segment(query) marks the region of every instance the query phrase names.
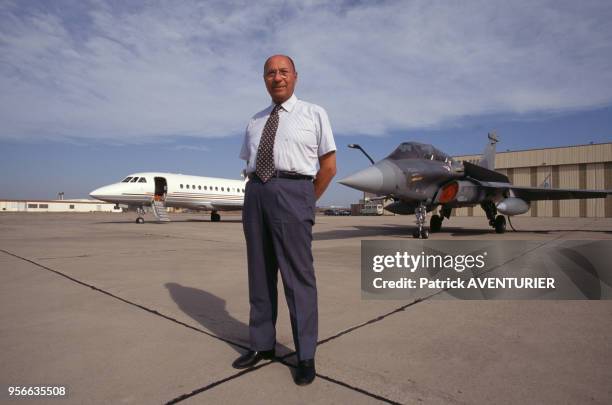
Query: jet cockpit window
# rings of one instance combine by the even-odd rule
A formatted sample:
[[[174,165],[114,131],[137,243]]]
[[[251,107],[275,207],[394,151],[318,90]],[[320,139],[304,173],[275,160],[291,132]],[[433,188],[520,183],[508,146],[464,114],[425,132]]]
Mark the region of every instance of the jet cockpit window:
[[[146,179],[143,177],[141,177],[138,182],[141,183],[146,183]]]
[[[421,145],[421,146],[423,153],[423,158],[429,160],[433,160],[440,161],[444,162],[451,158],[445,154],[434,147],[430,145]]]
[[[413,159],[422,157],[420,151],[420,145],[414,143],[406,142],[399,145],[389,156],[389,158],[394,160],[407,159]]]
[[[449,156],[430,145],[411,142],[404,142],[397,147],[388,157],[393,160],[408,159],[421,159],[441,161],[443,162],[452,160]]]
[[[126,177],[123,181],[122,179],[122,182],[130,182],[130,180],[134,177],[128,176],[130,177]]]
[[[140,177],[135,177],[129,182],[133,183],[137,182],[139,178]]]

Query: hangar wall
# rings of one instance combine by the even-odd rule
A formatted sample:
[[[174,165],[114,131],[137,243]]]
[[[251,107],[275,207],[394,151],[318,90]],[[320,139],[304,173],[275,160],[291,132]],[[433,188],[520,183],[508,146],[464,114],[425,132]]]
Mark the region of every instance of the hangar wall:
[[[597,189],[612,189],[612,143],[604,143],[553,148],[500,152],[496,154],[495,170],[508,176],[514,185],[531,186],[549,186],[555,188]],[[533,202],[529,211],[522,216],[543,217],[612,217],[612,197],[608,195],[607,199],[594,199],[551,201],[541,201]],[[453,211],[453,215],[462,216],[486,216],[480,206],[471,208],[460,208]],[[480,159],[480,155],[466,155],[453,157],[457,160],[466,160],[475,163]]]
[[[94,200],[83,200],[0,200],[0,212],[115,212],[119,213],[123,210],[114,208],[115,204]]]

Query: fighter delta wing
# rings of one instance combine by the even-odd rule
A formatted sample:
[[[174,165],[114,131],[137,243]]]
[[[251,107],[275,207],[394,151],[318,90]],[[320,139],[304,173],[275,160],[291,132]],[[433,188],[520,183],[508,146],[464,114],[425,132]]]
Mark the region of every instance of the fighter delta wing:
[[[417,227],[413,234],[415,238],[427,238],[430,234],[424,226],[428,212],[440,207],[439,214],[432,215],[430,222],[430,231],[435,232],[440,231],[444,217],[449,219],[452,208],[480,205],[485,212],[490,224],[498,234],[506,231],[506,216],[523,214],[529,210],[531,201],[588,198],[603,198],[612,194],[612,190],[579,190],[516,186],[512,185],[508,177],[494,170],[496,144],[498,140],[494,133],[488,135],[488,141],[478,165],[465,161],[460,163],[432,146],[415,142],[403,142],[387,157],[375,163],[359,145],[351,144],[352,148],[361,149],[372,162],[372,166],[344,178],[339,183],[363,191],[393,199],[394,202],[384,208],[398,214],[415,214]]]

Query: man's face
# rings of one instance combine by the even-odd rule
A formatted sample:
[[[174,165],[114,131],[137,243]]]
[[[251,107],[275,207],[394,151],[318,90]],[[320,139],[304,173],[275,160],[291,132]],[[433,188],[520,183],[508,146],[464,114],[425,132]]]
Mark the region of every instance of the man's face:
[[[274,56],[269,59],[264,68],[264,80],[268,91],[273,101],[277,104],[282,103],[291,97],[293,93],[297,79],[297,74],[288,58],[283,56]]]

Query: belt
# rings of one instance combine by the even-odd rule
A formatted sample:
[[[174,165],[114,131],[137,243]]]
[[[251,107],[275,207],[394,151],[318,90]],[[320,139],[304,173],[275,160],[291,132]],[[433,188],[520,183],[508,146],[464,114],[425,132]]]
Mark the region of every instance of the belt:
[[[276,170],[272,176],[273,177],[288,179],[299,180],[307,180],[312,181],[314,177],[309,175],[304,175],[296,172],[288,171],[282,171]],[[260,180],[258,176],[254,172],[248,173],[248,178],[252,180],[252,179],[256,179]]]

